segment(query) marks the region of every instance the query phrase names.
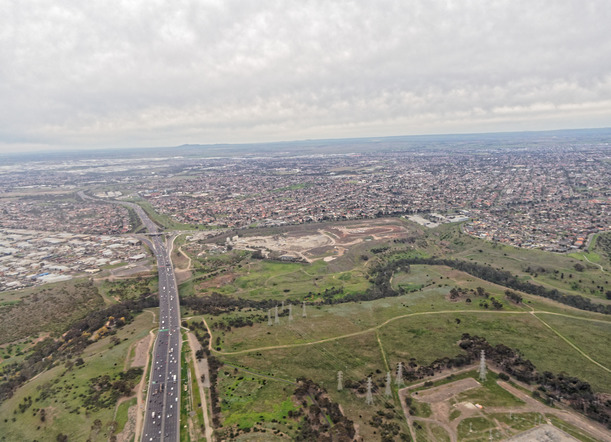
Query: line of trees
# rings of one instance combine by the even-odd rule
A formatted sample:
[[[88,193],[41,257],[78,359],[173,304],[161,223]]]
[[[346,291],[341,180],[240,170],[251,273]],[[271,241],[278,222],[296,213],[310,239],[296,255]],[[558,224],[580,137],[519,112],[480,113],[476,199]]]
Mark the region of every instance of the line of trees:
[[[556,289],[550,289],[540,285],[534,284],[528,281],[522,281],[516,276],[507,271],[469,261],[456,260],[433,257],[428,258],[416,257],[414,258],[404,258],[409,264],[438,265],[447,266],[457,270],[463,271],[483,280],[527,293],[544,297],[583,310],[596,312],[606,314],[611,314],[611,305],[605,305],[593,302],[588,298],[578,295],[565,294],[560,292]]]

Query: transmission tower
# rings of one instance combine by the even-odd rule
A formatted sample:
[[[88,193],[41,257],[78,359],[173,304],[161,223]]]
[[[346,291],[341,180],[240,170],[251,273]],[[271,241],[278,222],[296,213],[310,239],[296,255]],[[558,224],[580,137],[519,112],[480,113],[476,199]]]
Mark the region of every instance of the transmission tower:
[[[402,362],[399,362],[398,365],[397,370],[396,381],[396,385],[399,386],[403,384],[403,367]]]
[[[289,314],[289,318],[288,316],[289,321],[293,321],[292,308],[292,304],[289,304],[288,306]]]
[[[279,322],[278,310],[278,306],[276,304],[275,309],[275,323],[278,324]]]
[[[302,310],[302,316],[303,318],[307,317],[306,310],[306,305],[305,301],[303,301]]]
[[[480,356],[479,377],[480,381],[482,382],[486,381],[486,373],[487,369],[486,368],[485,351],[481,350]]]
[[[367,384],[366,403],[367,405],[371,405],[373,404],[372,387],[372,381],[371,377],[368,377]]]
[[[271,309],[268,309],[268,326],[272,326],[271,311]]]
[[[389,397],[392,396],[391,383],[391,375],[390,371],[386,374],[385,396]]]
[[[342,371],[338,371],[337,376],[338,383],[337,386],[337,391],[342,391],[343,389],[343,373]]]

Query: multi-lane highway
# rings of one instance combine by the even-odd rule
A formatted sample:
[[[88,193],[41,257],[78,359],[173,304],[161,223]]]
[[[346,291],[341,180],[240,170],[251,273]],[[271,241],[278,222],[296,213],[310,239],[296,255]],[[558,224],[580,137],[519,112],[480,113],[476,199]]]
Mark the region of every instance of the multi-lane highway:
[[[141,207],[133,203],[113,201],[131,208],[135,211],[151,236],[148,243],[156,257],[159,276],[159,330],[157,339],[155,343],[149,382],[144,423],[141,441],[179,441],[180,407],[180,357],[181,349],[180,316],[178,293],[176,281],[168,251],[159,232],[158,226],[151,220]],[[79,196],[84,199],[95,199],[80,191]]]
[[[180,405],[180,353],[181,349],[180,316],[178,296],[178,292],[173,269],[165,246],[160,235],[154,233],[150,241],[157,260],[159,275],[159,296],[160,300],[159,315],[159,330],[157,339],[155,344],[149,383],[144,425],[142,433],[142,441],[179,441]]]

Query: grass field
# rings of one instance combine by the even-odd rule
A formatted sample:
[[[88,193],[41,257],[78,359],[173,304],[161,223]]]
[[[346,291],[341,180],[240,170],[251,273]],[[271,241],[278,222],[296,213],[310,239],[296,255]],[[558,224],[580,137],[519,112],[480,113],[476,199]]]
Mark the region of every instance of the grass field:
[[[316,294],[335,287],[343,286],[345,294],[365,291],[369,284],[362,269],[356,268],[349,272],[329,273],[327,262],[318,261],[310,265],[295,263],[283,263],[259,260],[251,262],[247,269],[235,274],[235,280],[217,289],[218,293],[229,294],[236,296],[247,297],[251,299],[265,299],[272,298],[281,300],[291,297],[307,297],[309,293]]]
[[[609,263],[601,254],[587,251],[568,254],[553,253],[532,249],[523,249],[482,240],[460,233],[460,227],[456,225],[443,225],[438,228],[428,232],[428,242],[427,249],[430,253],[473,261],[509,271],[535,283],[551,288],[555,288],[566,293],[585,296],[595,299],[599,302],[606,300],[605,293],[611,280],[611,274],[601,271],[597,264],[609,267]],[[577,270],[576,265],[582,266],[583,270]],[[592,263],[587,262],[584,255],[589,258]]]
[[[201,226],[189,224],[179,223],[173,220],[170,216],[158,213],[149,202],[143,199],[139,199],[131,201],[140,206],[147,214],[151,219],[154,222],[158,225],[164,228],[174,230],[192,230],[199,229]]]
[[[141,313],[135,320],[118,331],[116,336],[121,342],[117,345],[112,345],[109,337],[104,338],[86,348],[82,356],[84,363],[80,367],[76,364],[69,368],[62,364],[44,372],[18,389],[15,395],[0,405],[0,437],[8,441],[27,440],[54,441],[60,433],[68,436],[69,440],[79,440],[106,441],[118,424],[113,419],[115,410],[114,406],[87,411],[83,405],[83,401],[89,394],[89,380],[105,373],[112,377],[122,371],[131,344],[145,336],[153,325],[151,321],[153,316],[148,313]],[[26,400],[32,398],[32,405],[21,414],[18,405]],[[40,409],[45,409],[45,418],[42,422]]]
[[[384,373],[388,370],[382,352],[392,368],[400,361],[407,362],[411,357],[421,364],[427,364],[438,358],[457,355],[462,350],[455,344],[464,332],[484,337],[493,345],[501,343],[518,349],[542,371],[562,372],[588,380],[597,391],[609,391],[608,373],[587,360],[525,309],[520,307],[501,312],[483,311],[475,306],[470,306],[470,311],[452,311],[466,308],[466,303],[449,303],[445,296],[446,287],[435,287],[396,298],[388,298],[376,301],[309,308],[307,318],[297,317],[289,326],[287,318],[281,318],[282,324],[269,327],[266,322],[248,327],[213,333],[221,337],[223,351],[227,352],[310,342],[351,333],[364,333],[317,344],[286,348],[254,350],[236,355],[220,355],[222,360],[271,376],[292,380],[299,376],[305,376],[327,387],[329,394],[340,402],[347,415],[366,428],[369,417],[364,412],[363,399],[346,391],[334,392],[337,371],[343,371],[344,379],[361,380],[372,374],[376,383],[383,385]],[[547,314],[541,314],[549,324],[566,320],[567,327],[557,327],[557,331],[568,336],[587,353],[603,352],[609,324]],[[517,405],[522,402],[497,387],[491,374],[489,388],[485,390],[465,392],[461,399],[502,406]],[[443,305],[449,312],[434,312]],[[279,395],[277,405],[288,397]],[[432,429],[425,426],[424,431],[429,435]],[[367,327],[377,327],[377,334]]]

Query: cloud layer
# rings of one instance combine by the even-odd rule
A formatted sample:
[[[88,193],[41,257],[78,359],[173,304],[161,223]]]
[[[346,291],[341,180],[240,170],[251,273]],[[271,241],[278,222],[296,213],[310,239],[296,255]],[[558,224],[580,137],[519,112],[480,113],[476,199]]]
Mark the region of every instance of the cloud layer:
[[[312,138],[609,126],[611,109],[611,5],[608,0],[474,1],[428,0],[390,1],[245,0],[103,1],[34,0],[26,2],[9,1],[0,20],[0,150],[34,147],[78,147],[159,146],[187,143],[244,142]]]

